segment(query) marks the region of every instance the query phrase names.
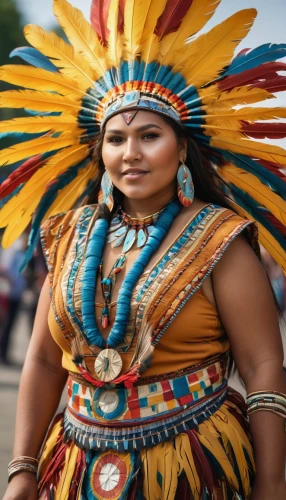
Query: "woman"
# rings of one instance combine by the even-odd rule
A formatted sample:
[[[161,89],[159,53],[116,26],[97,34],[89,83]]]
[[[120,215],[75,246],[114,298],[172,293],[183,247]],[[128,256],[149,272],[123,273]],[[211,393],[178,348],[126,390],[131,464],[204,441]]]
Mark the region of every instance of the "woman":
[[[270,200],[278,202],[283,174],[276,176],[270,169],[270,154],[285,163],[285,151],[261,144],[258,161],[237,152],[236,148],[253,152],[257,143],[242,141],[242,136],[259,134],[260,125],[232,114],[233,103],[271,96],[267,88],[273,75],[273,66],[258,71],[265,76],[249,85],[249,74],[241,74],[241,88],[231,87],[230,54],[221,56],[210,73],[211,42],[228,39],[232,51],[255,17],[252,9],[235,15],[213,31],[192,43],[180,60],[179,46],[205,23],[215,8],[214,2],[163,2],[113,2],[102,12],[98,1],[93,3],[95,34],[77,11],[63,0],[54,0],[54,10],[71,41],[77,40],[78,52],[32,26],[26,29],[26,37],[54,61],[32,53],[44,70],[30,73],[29,87],[45,90],[46,71],[50,68],[49,92],[4,95],[5,104],[25,99],[39,111],[50,111],[51,100],[59,116],[29,118],[30,129],[41,124],[50,135],[32,140],[41,157],[33,158],[23,166],[18,178],[33,170],[33,175],[0,214],[2,224],[6,223],[6,245],[33,211],[33,203],[38,200],[29,243],[32,249],[39,221],[43,220],[41,235],[49,272],[40,298],[35,325],[21,381],[13,462],[9,466],[10,482],[4,499],[180,498],[248,498],[255,499],[285,498],[284,461],[285,384],[282,366],[283,356],[276,311],[269,285],[257,257],[255,226],[227,208],[230,204],[245,215],[250,202],[232,170],[247,165],[268,176],[267,188],[255,182],[255,196],[265,196],[264,213],[259,220],[264,242],[270,233]],[[251,439],[242,396],[228,388],[226,373],[230,349],[246,387]],[[68,378],[68,403],[64,413],[56,417],[45,440],[45,436]],[[268,246],[284,266],[280,234],[272,218],[277,243]],[[3,69],[0,77],[13,82],[28,69]],[[98,202],[70,210],[75,200],[91,194]],[[232,199],[223,197],[220,177],[232,191]],[[82,90],[93,69],[97,76],[94,86]],[[16,188],[15,175],[1,189],[8,195],[9,186]],[[37,186],[29,207],[26,198],[33,185]],[[249,63],[246,54],[232,67]],[[226,114],[230,116],[227,131],[221,120]],[[19,53],[27,59],[31,52],[22,49]],[[16,227],[10,215],[21,217]],[[17,149],[14,156],[28,157]],[[71,82],[71,68],[78,81]],[[215,160],[220,178],[211,165]],[[212,83],[219,75],[223,84]],[[71,85],[76,97],[70,97]]]

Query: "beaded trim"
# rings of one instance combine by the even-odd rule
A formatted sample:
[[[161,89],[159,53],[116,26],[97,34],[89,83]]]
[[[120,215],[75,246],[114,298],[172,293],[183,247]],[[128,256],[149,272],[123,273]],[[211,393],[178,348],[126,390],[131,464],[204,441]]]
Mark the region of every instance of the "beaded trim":
[[[70,379],[68,389],[69,402],[64,417],[64,433],[65,439],[71,439],[81,448],[90,449],[99,448],[103,450],[111,448],[121,451],[130,451],[156,445],[169,439],[196,426],[215,412],[225,400],[227,395],[227,382],[224,377],[225,371],[225,359],[219,361],[186,375],[129,389],[119,388],[102,389],[93,390]]]

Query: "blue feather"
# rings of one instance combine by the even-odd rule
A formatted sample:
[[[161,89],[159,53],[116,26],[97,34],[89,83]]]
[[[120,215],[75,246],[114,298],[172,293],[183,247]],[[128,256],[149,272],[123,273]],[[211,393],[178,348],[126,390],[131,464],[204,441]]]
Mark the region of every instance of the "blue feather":
[[[174,73],[170,71],[170,68],[169,71],[165,78],[162,80],[161,85],[169,89],[174,93],[177,94],[181,91],[186,88],[187,84],[185,78],[179,73]]]
[[[44,69],[51,72],[57,72],[58,70],[57,68],[49,59],[36,49],[31,47],[20,47],[13,50],[10,54],[10,58],[17,56],[33,66],[39,68]]]
[[[234,164],[238,167],[249,172],[257,177],[264,185],[269,186],[272,190],[278,194],[285,200],[286,198],[286,185],[284,181],[280,178],[247,156],[241,154],[237,154],[229,152],[219,149],[214,149],[217,151],[224,157],[224,159]]]
[[[39,238],[40,225],[46,213],[49,209],[57,197],[60,190],[62,189],[70,183],[77,177],[78,173],[81,169],[85,167],[90,160],[86,159],[75,166],[70,167],[67,171],[58,176],[54,183],[49,187],[43,196],[40,202],[33,220],[29,237],[28,246],[25,256],[24,260],[21,266],[20,271],[21,272],[25,269],[29,261],[31,260]]]
[[[4,207],[3,206],[11,199],[15,197],[14,196],[18,195],[20,191],[21,191],[25,184],[26,183],[23,183],[17,187],[14,191],[7,196],[0,200],[0,209]]]
[[[269,43],[260,46],[251,51],[247,53],[244,53],[235,57],[225,73],[223,74],[224,78],[226,76],[242,73],[243,71],[255,68],[264,63],[272,62],[278,59],[282,58],[286,56],[286,44],[273,44]]]
[[[24,109],[29,115],[34,116],[60,116],[61,114],[61,112],[40,112],[33,110],[27,109],[29,108],[24,108]]]
[[[277,228],[273,226],[269,220],[263,215],[263,211],[267,211],[266,207],[261,207],[252,197],[242,190],[230,183],[228,186],[234,199],[236,203],[248,213],[268,231],[278,242],[283,249],[286,250],[286,241],[283,235],[279,232]]]
[[[44,135],[43,134],[42,132],[37,134],[32,134],[20,132],[12,132],[14,131],[9,132],[8,130],[5,132],[0,133],[0,141],[2,138],[9,137],[14,137],[18,139],[17,143],[20,142],[24,142],[26,141],[35,139],[40,137]]]

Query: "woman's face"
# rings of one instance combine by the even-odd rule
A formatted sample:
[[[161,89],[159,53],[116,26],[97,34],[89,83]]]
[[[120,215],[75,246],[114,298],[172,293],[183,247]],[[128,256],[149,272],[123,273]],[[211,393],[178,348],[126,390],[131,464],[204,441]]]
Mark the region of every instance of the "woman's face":
[[[167,201],[174,195],[176,187],[176,175],[180,161],[184,161],[186,154],[186,140],[178,140],[173,130],[159,114],[146,111],[139,111],[128,126],[120,114],[113,117],[106,124],[102,153],[103,162],[112,182],[126,197],[132,200],[144,200],[155,197]]]

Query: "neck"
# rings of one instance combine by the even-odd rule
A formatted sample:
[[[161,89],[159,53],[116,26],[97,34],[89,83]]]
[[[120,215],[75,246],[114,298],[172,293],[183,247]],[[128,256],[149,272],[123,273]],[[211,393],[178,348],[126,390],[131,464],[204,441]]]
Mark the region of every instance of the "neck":
[[[156,213],[166,206],[174,197],[176,193],[172,190],[167,191],[169,192],[154,195],[154,196],[144,199],[132,199],[125,197],[123,203],[123,209],[130,217],[135,218],[143,218]]]

